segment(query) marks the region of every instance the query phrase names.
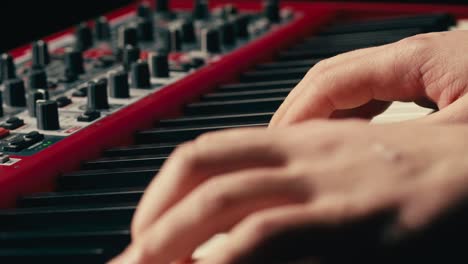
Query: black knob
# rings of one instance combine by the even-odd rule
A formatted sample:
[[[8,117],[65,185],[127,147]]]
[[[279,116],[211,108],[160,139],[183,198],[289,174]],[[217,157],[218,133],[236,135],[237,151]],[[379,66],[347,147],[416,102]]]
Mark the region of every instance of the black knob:
[[[138,19],[137,24],[137,28],[138,36],[139,40],[146,42],[155,40],[154,39],[154,27],[153,20],[151,19],[146,19],[140,18],[142,19]]]
[[[38,90],[34,91],[28,92],[27,101],[28,112],[31,117],[36,117],[36,109],[37,101],[40,100],[48,100],[49,98],[48,92],[45,90]]]
[[[47,43],[41,40],[37,41],[32,44],[32,67],[35,68],[41,68],[49,64],[50,62],[50,55]]]
[[[125,70],[128,71],[130,70],[131,65],[135,62],[139,60],[140,56],[140,50],[138,47],[130,45],[127,45],[124,50],[123,53],[123,65]]]
[[[201,50],[209,53],[220,53],[221,51],[221,40],[220,31],[216,28],[210,28],[206,29],[203,29],[201,33]]]
[[[171,27],[169,30],[170,34],[169,35],[169,42],[168,40],[169,51],[175,51],[173,52],[182,51],[182,33],[180,29],[176,27]]]
[[[196,41],[196,34],[194,24],[192,20],[186,19],[181,21],[179,26],[181,33],[182,37],[182,41],[185,43],[195,43]]]
[[[26,97],[24,81],[19,78],[15,78],[17,79],[11,79],[5,82],[4,95],[4,100],[6,105],[13,107],[25,107],[26,105]]]
[[[227,46],[232,46],[236,44],[236,29],[235,25],[232,20],[228,19],[228,20],[221,24],[220,29],[221,31],[222,43]]]
[[[214,13],[214,17],[215,16],[221,19],[228,19],[228,18],[238,14],[238,8],[231,4],[227,4],[223,6],[223,7],[215,9]]]
[[[3,98],[1,90],[0,93],[0,117],[3,117],[4,116],[3,103]]]
[[[167,0],[156,0],[155,2],[156,8],[156,12],[159,13],[164,13],[169,12],[169,1]]]
[[[8,53],[4,53],[1,57],[2,65],[2,70],[1,68],[2,74],[3,81],[4,80],[12,79],[16,78],[16,65],[15,65],[13,57],[9,54]]]
[[[59,130],[60,128],[59,115],[58,110],[58,106],[56,101],[48,100],[37,100],[36,110],[37,124],[37,128],[41,130]]]
[[[241,14],[234,18],[233,23],[234,21],[236,29],[237,35],[238,37],[242,39],[248,38],[250,34],[248,28],[250,21],[250,16],[246,14]]]
[[[228,4],[223,7],[224,13],[225,13],[227,17],[231,15],[236,15],[238,14],[238,10],[236,6],[232,4]]]
[[[107,89],[107,81],[104,79],[102,79],[97,82],[90,82],[88,83],[87,94],[88,94],[87,101],[87,107],[88,109],[97,110],[108,109],[109,107]]]
[[[119,71],[117,72],[113,72],[109,74],[109,76],[110,96],[114,98],[128,98],[130,97],[129,90],[128,73],[124,71]]]
[[[42,68],[40,69],[34,69],[29,72],[28,77],[28,85],[29,89],[33,90],[40,89],[47,89],[48,87],[47,79],[47,75],[46,71]]]
[[[201,20],[208,19],[210,16],[209,8],[208,6],[208,2],[205,0],[195,0],[193,11],[193,18],[197,20]]]
[[[281,18],[280,17],[280,12],[279,1],[277,0],[266,0],[264,3],[264,14],[267,19],[271,22],[273,23],[277,23],[280,22]]]
[[[85,73],[84,65],[84,61],[83,56],[81,51],[72,49],[69,49],[65,52],[64,57],[66,75],[72,77],[76,77],[81,74]]]
[[[100,41],[107,41],[111,39],[111,28],[107,18],[102,16],[95,20],[95,32],[96,38]]]
[[[151,76],[157,78],[165,78],[169,77],[169,62],[167,53],[163,52],[158,52],[150,53],[148,58],[150,70],[151,72]]]
[[[75,36],[76,40],[75,45],[76,49],[83,51],[88,49],[92,47],[93,45],[93,34],[91,29],[86,22],[79,24],[75,31]]]
[[[137,16],[144,19],[148,19],[152,18],[152,11],[150,7],[147,3],[141,3],[137,8]]]
[[[138,35],[137,28],[134,26],[127,26],[119,28],[118,33],[118,46],[119,48],[123,48],[127,46],[128,45],[137,46],[138,42]]]
[[[136,62],[131,66],[131,83],[133,88],[147,89],[151,88],[150,78],[149,67],[147,62],[140,60]]]

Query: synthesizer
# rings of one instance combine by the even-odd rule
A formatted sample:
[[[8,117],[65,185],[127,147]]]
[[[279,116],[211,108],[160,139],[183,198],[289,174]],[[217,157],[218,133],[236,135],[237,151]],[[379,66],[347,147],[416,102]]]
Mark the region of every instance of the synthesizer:
[[[0,78],[2,82],[0,116],[0,208],[0,256],[1,263],[103,263],[119,253],[130,241],[129,227],[134,210],[145,189],[169,155],[179,144],[210,131],[233,128],[266,126],[279,105],[310,68],[321,60],[351,50],[391,43],[417,34],[453,29],[461,19],[468,17],[468,7],[453,6],[392,4],[315,3],[266,1],[172,1],[157,0],[153,3],[136,4],[80,24],[73,29],[0,55]],[[397,103],[387,115],[376,118],[375,122],[393,122],[426,115],[432,110]],[[200,248],[196,255],[203,255],[205,248]]]

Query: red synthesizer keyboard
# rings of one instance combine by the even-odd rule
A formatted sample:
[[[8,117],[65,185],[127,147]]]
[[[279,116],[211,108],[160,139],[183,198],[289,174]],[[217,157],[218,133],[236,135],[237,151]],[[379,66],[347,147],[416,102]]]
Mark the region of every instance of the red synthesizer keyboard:
[[[451,5],[391,4],[285,1],[212,1],[157,1],[142,4],[138,3],[82,23],[73,28],[0,55],[0,80],[3,84],[0,95],[0,191],[0,219],[0,263],[103,263],[117,254],[130,242],[129,226],[133,212],[144,190],[173,149],[183,142],[210,131],[239,127],[266,126],[277,108],[310,67],[325,58],[356,49],[386,44],[420,33],[461,29],[468,15],[468,7]],[[405,106],[401,106],[397,118],[405,118]],[[425,115],[427,110],[413,110]]]

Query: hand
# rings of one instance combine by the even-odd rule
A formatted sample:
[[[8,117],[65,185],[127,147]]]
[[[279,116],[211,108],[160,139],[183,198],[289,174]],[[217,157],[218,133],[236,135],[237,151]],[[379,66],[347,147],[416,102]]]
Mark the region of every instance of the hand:
[[[460,126],[410,125],[369,125],[363,122],[351,121],[313,121],[290,127],[269,130],[259,129],[234,130],[207,134],[177,149],[164,166],[145,194],[137,210],[132,226],[133,242],[122,255],[112,262],[140,264],[149,263],[165,264],[191,255],[196,248],[217,233],[231,232],[227,242],[216,254],[198,263],[222,264],[231,263],[248,253],[260,243],[278,232],[295,227],[320,223],[341,223],[364,217],[382,210],[392,209],[397,211],[396,230],[414,231],[424,226],[468,192],[468,164],[465,158],[468,154],[466,138],[468,128]]]
[[[435,122],[468,121],[468,98],[462,96],[467,92],[468,82],[468,47],[464,43],[468,42],[468,31],[454,31],[453,32],[433,33],[414,36],[395,43],[383,46],[353,51],[322,61],[310,70],[305,77],[290,94],[274,116],[271,122],[270,127],[283,126],[315,118],[344,117],[359,117],[370,118],[381,113],[389,106],[392,101],[414,101],[423,105],[437,105],[441,111],[425,118],[424,122]]]

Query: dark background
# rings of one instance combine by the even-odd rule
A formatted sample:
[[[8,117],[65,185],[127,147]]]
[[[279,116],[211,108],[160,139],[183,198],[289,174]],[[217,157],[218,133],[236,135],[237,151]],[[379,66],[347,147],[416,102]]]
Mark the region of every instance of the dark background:
[[[61,30],[67,28],[85,20],[94,18],[110,10],[123,6],[132,2],[131,0],[63,0],[59,1],[43,0],[21,1],[23,0],[0,0],[0,51],[6,51]]]
[[[64,0],[60,1],[42,0],[25,1],[19,0],[0,0],[0,51],[2,52],[30,42],[53,33],[74,25],[81,21],[94,18],[99,15],[132,2],[131,0]],[[461,3],[468,4],[468,0],[463,1],[455,0],[435,1],[437,0],[405,0],[395,1],[388,0],[384,1],[367,1],[370,2],[380,2],[427,3],[431,2],[450,3]]]

